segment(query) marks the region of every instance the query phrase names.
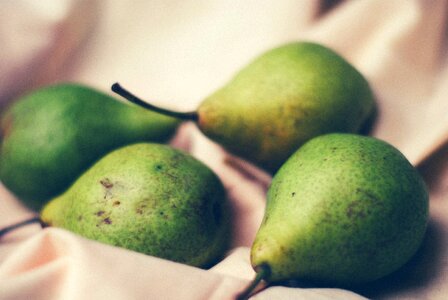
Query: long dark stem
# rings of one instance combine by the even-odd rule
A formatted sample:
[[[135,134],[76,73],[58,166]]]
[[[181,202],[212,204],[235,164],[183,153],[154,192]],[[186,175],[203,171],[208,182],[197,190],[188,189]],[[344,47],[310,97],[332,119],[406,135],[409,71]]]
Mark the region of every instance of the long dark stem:
[[[0,230],[0,238],[10,232],[18,228],[31,224],[36,223],[40,223],[43,228],[45,226],[39,217],[34,217],[24,221],[8,226]]]
[[[173,111],[155,106],[144,101],[131,93],[125,89],[118,83],[114,83],[111,88],[113,92],[114,92],[131,102],[145,108],[158,113],[180,119],[185,120],[198,121],[198,115],[196,111],[192,112],[179,112]]]
[[[266,264],[262,264],[257,267],[256,268],[257,273],[254,279],[241,293],[237,295],[236,300],[247,300],[256,287],[257,287],[262,280],[266,280],[270,277],[271,271],[270,267]]]

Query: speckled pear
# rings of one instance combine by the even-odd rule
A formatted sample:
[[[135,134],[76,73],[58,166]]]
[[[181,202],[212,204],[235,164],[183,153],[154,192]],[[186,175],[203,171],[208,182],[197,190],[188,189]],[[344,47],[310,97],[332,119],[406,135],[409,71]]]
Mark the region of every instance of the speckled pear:
[[[136,144],[118,149],[105,156],[79,178],[67,192],[51,201],[45,206],[41,214],[41,220],[47,225],[64,228],[87,238],[151,255],[195,266],[206,266],[222,256],[228,245],[230,230],[230,213],[221,181],[210,169],[190,155],[166,145],[154,144]]]
[[[305,42],[295,42],[272,49],[261,55],[247,65],[226,84],[208,97],[200,104],[196,112],[173,115],[181,118],[194,120],[205,135],[220,144],[230,152],[247,160],[274,174],[282,164],[305,142],[311,138],[325,133],[336,132],[357,132],[373,118],[375,110],[374,97],[368,83],[361,73],[342,57],[329,48],[315,43]],[[114,90],[120,93],[120,89],[114,86]],[[155,107],[141,103],[151,109]]]
[[[429,205],[426,187],[418,172],[398,150],[385,142],[374,138],[352,134],[327,134],[313,139],[300,148],[281,168],[275,176],[268,191],[265,215],[251,250],[251,260],[255,270],[268,269],[267,281],[278,281],[291,279],[308,280],[346,286],[368,282],[378,279],[398,269],[410,259],[420,246],[427,226]]]

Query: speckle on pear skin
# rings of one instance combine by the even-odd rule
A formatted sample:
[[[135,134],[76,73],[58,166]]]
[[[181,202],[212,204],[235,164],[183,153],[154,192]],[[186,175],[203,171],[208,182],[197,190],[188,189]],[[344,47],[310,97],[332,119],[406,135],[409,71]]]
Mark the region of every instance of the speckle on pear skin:
[[[3,140],[7,138],[12,131],[13,129],[13,116],[10,114],[6,114],[8,115],[5,115],[2,121],[0,131],[0,140]]]
[[[102,185],[107,189],[109,189],[113,187],[113,183],[107,178],[103,178],[105,179],[100,180],[101,185]]]
[[[153,211],[155,208],[154,203],[149,199],[144,199],[146,200],[137,203],[135,209],[136,214],[141,215],[142,215],[147,211]]]
[[[359,207],[362,206],[362,202],[360,201],[354,201],[350,203],[347,208],[346,214],[348,218],[364,218],[366,215],[366,213]]]

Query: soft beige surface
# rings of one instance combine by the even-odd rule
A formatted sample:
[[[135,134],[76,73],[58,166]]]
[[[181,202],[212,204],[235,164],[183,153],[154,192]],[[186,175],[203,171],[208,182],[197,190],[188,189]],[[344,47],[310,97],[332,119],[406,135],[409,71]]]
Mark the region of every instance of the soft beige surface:
[[[276,287],[264,289],[253,299],[361,299],[365,296],[377,299],[446,299],[448,290],[448,146],[441,147],[448,139],[448,0],[383,0],[344,1],[328,12],[322,9],[319,1],[270,0],[246,1],[203,0],[101,1],[34,1],[0,1],[0,102],[3,106],[17,95],[37,86],[51,82],[69,80],[82,82],[107,91],[112,83],[118,81],[137,94],[155,103],[180,110],[193,110],[204,97],[224,83],[237,70],[262,51],[285,42],[304,39],[318,41],[335,49],[350,61],[368,78],[378,99],[380,114],[372,134],[386,140],[400,149],[414,164],[419,165],[431,191],[431,221],[426,240],[420,252],[408,265],[392,276],[356,292],[333,289],[307,289]],[[254,167],[225,153],[220,147],[206,139],[193,124],[185,123],[171,143],[175,146],[185,149],[214,169],[226,186],[236,217],[233,244],[226,259],[208,271],[194,268],[89,241],[60,229],[51,228],[42,230],[35,224],[5,236],[0,243],[0,299],[230,299],[254,276],[249,261],[249,247],[262,217],[266,191],[271,177]],[[22,220],[32,214],[0,185],[0,227]]]

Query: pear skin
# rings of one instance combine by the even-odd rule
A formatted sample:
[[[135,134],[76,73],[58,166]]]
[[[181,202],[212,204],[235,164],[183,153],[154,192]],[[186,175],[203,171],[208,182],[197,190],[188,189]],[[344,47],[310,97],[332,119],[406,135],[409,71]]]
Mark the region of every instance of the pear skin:
[[[63,228],[93,240],[170,260],[195,266],[206,266],[222,256],[228,245],[230,232],[230,212],[221,181],[210,169],[190,155],[166,145],[154,144],[134,144],[114,151],[102,158],[78,179],[65,193],[51,201],[45,206],[41,214],[42,221],[48,225]]]
[[[349,286],[372,281],[385,276],[401,267],[414,255],[422,241],[427,227],[429,204],[427,191],[424,183],[417,171],[398,150],[386,143],[377,139],[353,134],[329,134],[312,139],[291,156],[274,177],[267,196],[267,205],[264,218],[251,249],[251,261],[255,269],[265,268],[271,271],[267,281],[279,281],[293,279],[322,282],[334,285]]]
[[[316,136],[330,132],[365,133],[367,126],[374,123],[376,112],[376,106],[373,93],[367,81],[361,73],[342,57],[327,47],[309,42],[295,42],[272,49],[261,55],[241,70],[225,85],[203,100],[196,112],[175,112],[154,106],[136,97],[116,84],[112,85],[112,90],[130,101],[157,112],[185,120],[194,121],[206,136],[218,143],[230,152],[247,160],[270,173],[275,173],[278,169],[303,143]]]
[[[198,110],[199,119],[198,124],[203,133],[223,146],[231,152],[251,161],[265,169],[273,173],[306,141],[315,136],[331,132],[358,132],[374,110],[374,101],[372,92],[367,82],[359,72],[339,55],[327,48],[318,44],[301,42],[285,45],[267,52],[256,59],[237,74],[230,82],[210,96],[201,104]]]
[[[0,152],[0,178],[3,184],[28,206],[36,210],[40,209],[45,202],[63,192],[87,169],[98,159],[112,150],[125,145],[143,141],[162,142],[170,138],[174,133],[179,123],[177,119],[145,110],[135,105],[128,105],[92,88],[83,85],[67,83],[44,87],[22,97],[3,113],[0,126],[1,137]]]

